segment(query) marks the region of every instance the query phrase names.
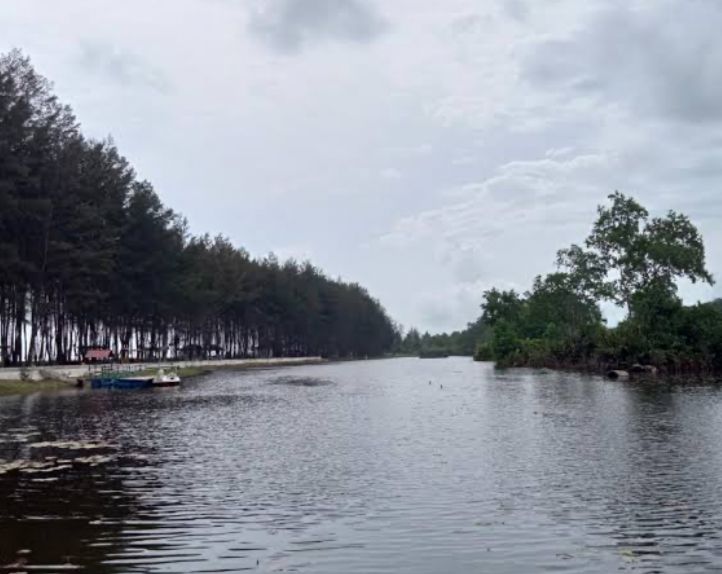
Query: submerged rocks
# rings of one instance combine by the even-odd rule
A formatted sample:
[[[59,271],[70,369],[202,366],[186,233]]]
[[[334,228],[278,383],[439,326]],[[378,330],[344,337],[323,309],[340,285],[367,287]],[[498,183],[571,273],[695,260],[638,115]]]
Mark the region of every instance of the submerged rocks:
[[[658,370],[656,366],[650,365],[634,364],[630,369],[630,373],[637,375],[646,375],[653,376],[658,374]]]
[[[652,377],[657,375],[658,371],[657,367],[650,365],[635,364],[627,370],[621,369],[615,369],[607,372],[607,378],[614,380],[626,380],[632,377],[638,378],[639,377]]]

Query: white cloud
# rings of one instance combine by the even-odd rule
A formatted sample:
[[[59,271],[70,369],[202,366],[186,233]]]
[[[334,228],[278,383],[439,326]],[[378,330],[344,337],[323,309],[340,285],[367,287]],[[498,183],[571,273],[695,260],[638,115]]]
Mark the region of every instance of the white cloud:
[[[133,87],[137,86],[150,88],[164,93],[170,88],[168,80],[161,71],[134,53],[111,45],[103,41],[85,41],[81,43],[78,61],[81,66],[91,72],[111,81],[118,86]]]
[[[392,231],[382,237],[382,241],[393,244],[407,244],[423,239],[435,240],[444,239],[448,241],[456,239],[483,241],[503,235],[511,226],[530,225],[564,225],[567,217],[558,215],[561,208],[565,215],[570,208],[589,206],[607,189],[603,182],[604,174],[619,168],[618,161],[610,154],[585,154],[561,158],[547,157],[531,161],[514,161],[499,167],[495,175],[477,184],[466,184],[457,195],[467,196],[461,201],[400,219]]]
[[[387,167],[380,170],[380,175],[383,179],[392,180],[397,180],[402,179],[403,175],[401,171],[393,167]]]

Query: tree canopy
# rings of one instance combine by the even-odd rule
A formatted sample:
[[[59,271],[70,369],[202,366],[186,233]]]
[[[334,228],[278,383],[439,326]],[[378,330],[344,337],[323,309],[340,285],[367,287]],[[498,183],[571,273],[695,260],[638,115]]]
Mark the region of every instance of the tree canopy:
[[[464,331],[438,335],[420,334],[412,329],[402,341],[401,350],[409,354],[443,350],[448,354],[470,354],[473,350],[476,360],[496,362],[497,366],[525,366],[575,368],[599,370],[645,363],[671,373],[695,373],[722,372],[722,300],[685,307],[677,293],[679,279],[713,283],[713,278],[706,268],[704,244],[700,233],[687,216],[671,211],[664,216],[651,218],[647,209],[631,198],[617,192],[609,196],[609,204],[600,206],[590,234],[581,245],[575,244],[557,253],[557,270],[547,275],[536,277],[531,288],[523,293],[492,288],[483,293],[482,315]],[[606,325],[600,307],[604,301],[626,307],[627,318],[612,329]]]
[[[167,357],[318,355],[348,357],[378,355],[390,350],[397,336],[396,328],[378,301],[359,285],[330,279],[310,263],[280,262],[273,256],[257,260],[222,237],[190,236],[184,218],[163,204],[150,182],[140,180],[112,140],[96,141],[84,138],[72,110],[58,101],[50,86],[19,50],[0,56],[0,363],[76,361],[87,347],[113,348],[117,355],[143,359]]]
[[[510,291],[488,290],[484,295],[482,320],[491,327],[491,338],[478,346],[476,356],[480,360],[496,360],[498,365],[605,368],[611,366],[648,363],[670,372],[702,372],[722,370],[722,307],[719,301],[685,308],[677,293],[679,278],[713,283],[713,278],[706,268],[704,244],[700,233],[687,217],[672,211],[663,217],[650,218],[648,211],[633,199],[617,192],[610,196],[610,205],[599,207],[597,219],[583,246],[575,245],[558,253],[558,271],[536,279],[531,290],[523,295]],[[606,328],[599,306],[602,301],[612,301],[627,308],[627,318],[615,328]]]
[[[699,232],[687,216],[671,211],[664,217],[649,218],[649,212],[633,199],[615,191],[610,197],[611,205],[599,207],[597,219],[590,234],[585,241],[585,248],[575,245],[558,253],[558,263],[561,268],[567,270],[579,291],[591,297],[611,300],[630,309],[634,294],[653,285],[658,285],[669,292],[676,292],[676,279],[684,277],[693,282],[702,281],[712,284],[714,280],[706,268],[704,244]]]

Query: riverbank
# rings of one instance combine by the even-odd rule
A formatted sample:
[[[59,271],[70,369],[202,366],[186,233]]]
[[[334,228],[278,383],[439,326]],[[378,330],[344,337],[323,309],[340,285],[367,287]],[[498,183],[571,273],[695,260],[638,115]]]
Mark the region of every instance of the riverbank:
[[[518,356],[507,360],[496,361],[491,358],[477,355],[473,361],[483,363],[493,363],[496,369],[502,370],[513,369],[527,369],[562,372],[572,374],[596,375],[604,378],[640,381],[655,381],[676,382],[691,381],[722,382],[722,371],[708,368],[692,362],[682,365],[660,365],[641,363],[632,363],[620,361],[604,361],[591,359],[587,361],[532,360]]]
[[[55,391],[73,388],[78,379],[88,378],[100,365],[57,365],[59,366],[7,368],[0,369],[0,396],[27,394],[44,391]],[[318,364],[327,361],[321,357],[296,357],[292,358],[246,359],[230,359],[143,363],[123,365],[140,373],[152,374],[161,368],[167,369],[173,368],[183,380],[222,370],[237,370],[253,368],[288,366],[295,366],[307,364]]]
[[[29,394],[40,392],[55,391],[64,390],[72,388],[71,384],[67,382],[56,380],[26,381],[19,380],[0,380],[0,397],[16,395]]]

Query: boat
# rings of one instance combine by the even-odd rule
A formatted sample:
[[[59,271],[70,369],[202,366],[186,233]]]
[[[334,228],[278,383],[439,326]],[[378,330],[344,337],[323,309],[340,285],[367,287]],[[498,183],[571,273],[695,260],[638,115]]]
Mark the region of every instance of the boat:
[[[154,377],[100,377],[91,379],[91,389],[135,389],[152,388],[153,386]]]
[[[135,376],[130,373],[112,372],[102,372],[97,376],[90,379],[90,386],[93,389],[142,389],[160,387],[170,387],[180,385],[181,380],[175,371],[166,372],[164,369],[159,369],[156,375],[152,376]]]
[[[181,380],[177,373],[173,371],[166,373],[164,369],[159,369],[157,374],[153,380],[153,387],[162,387],[177,386],[181,384]]]

